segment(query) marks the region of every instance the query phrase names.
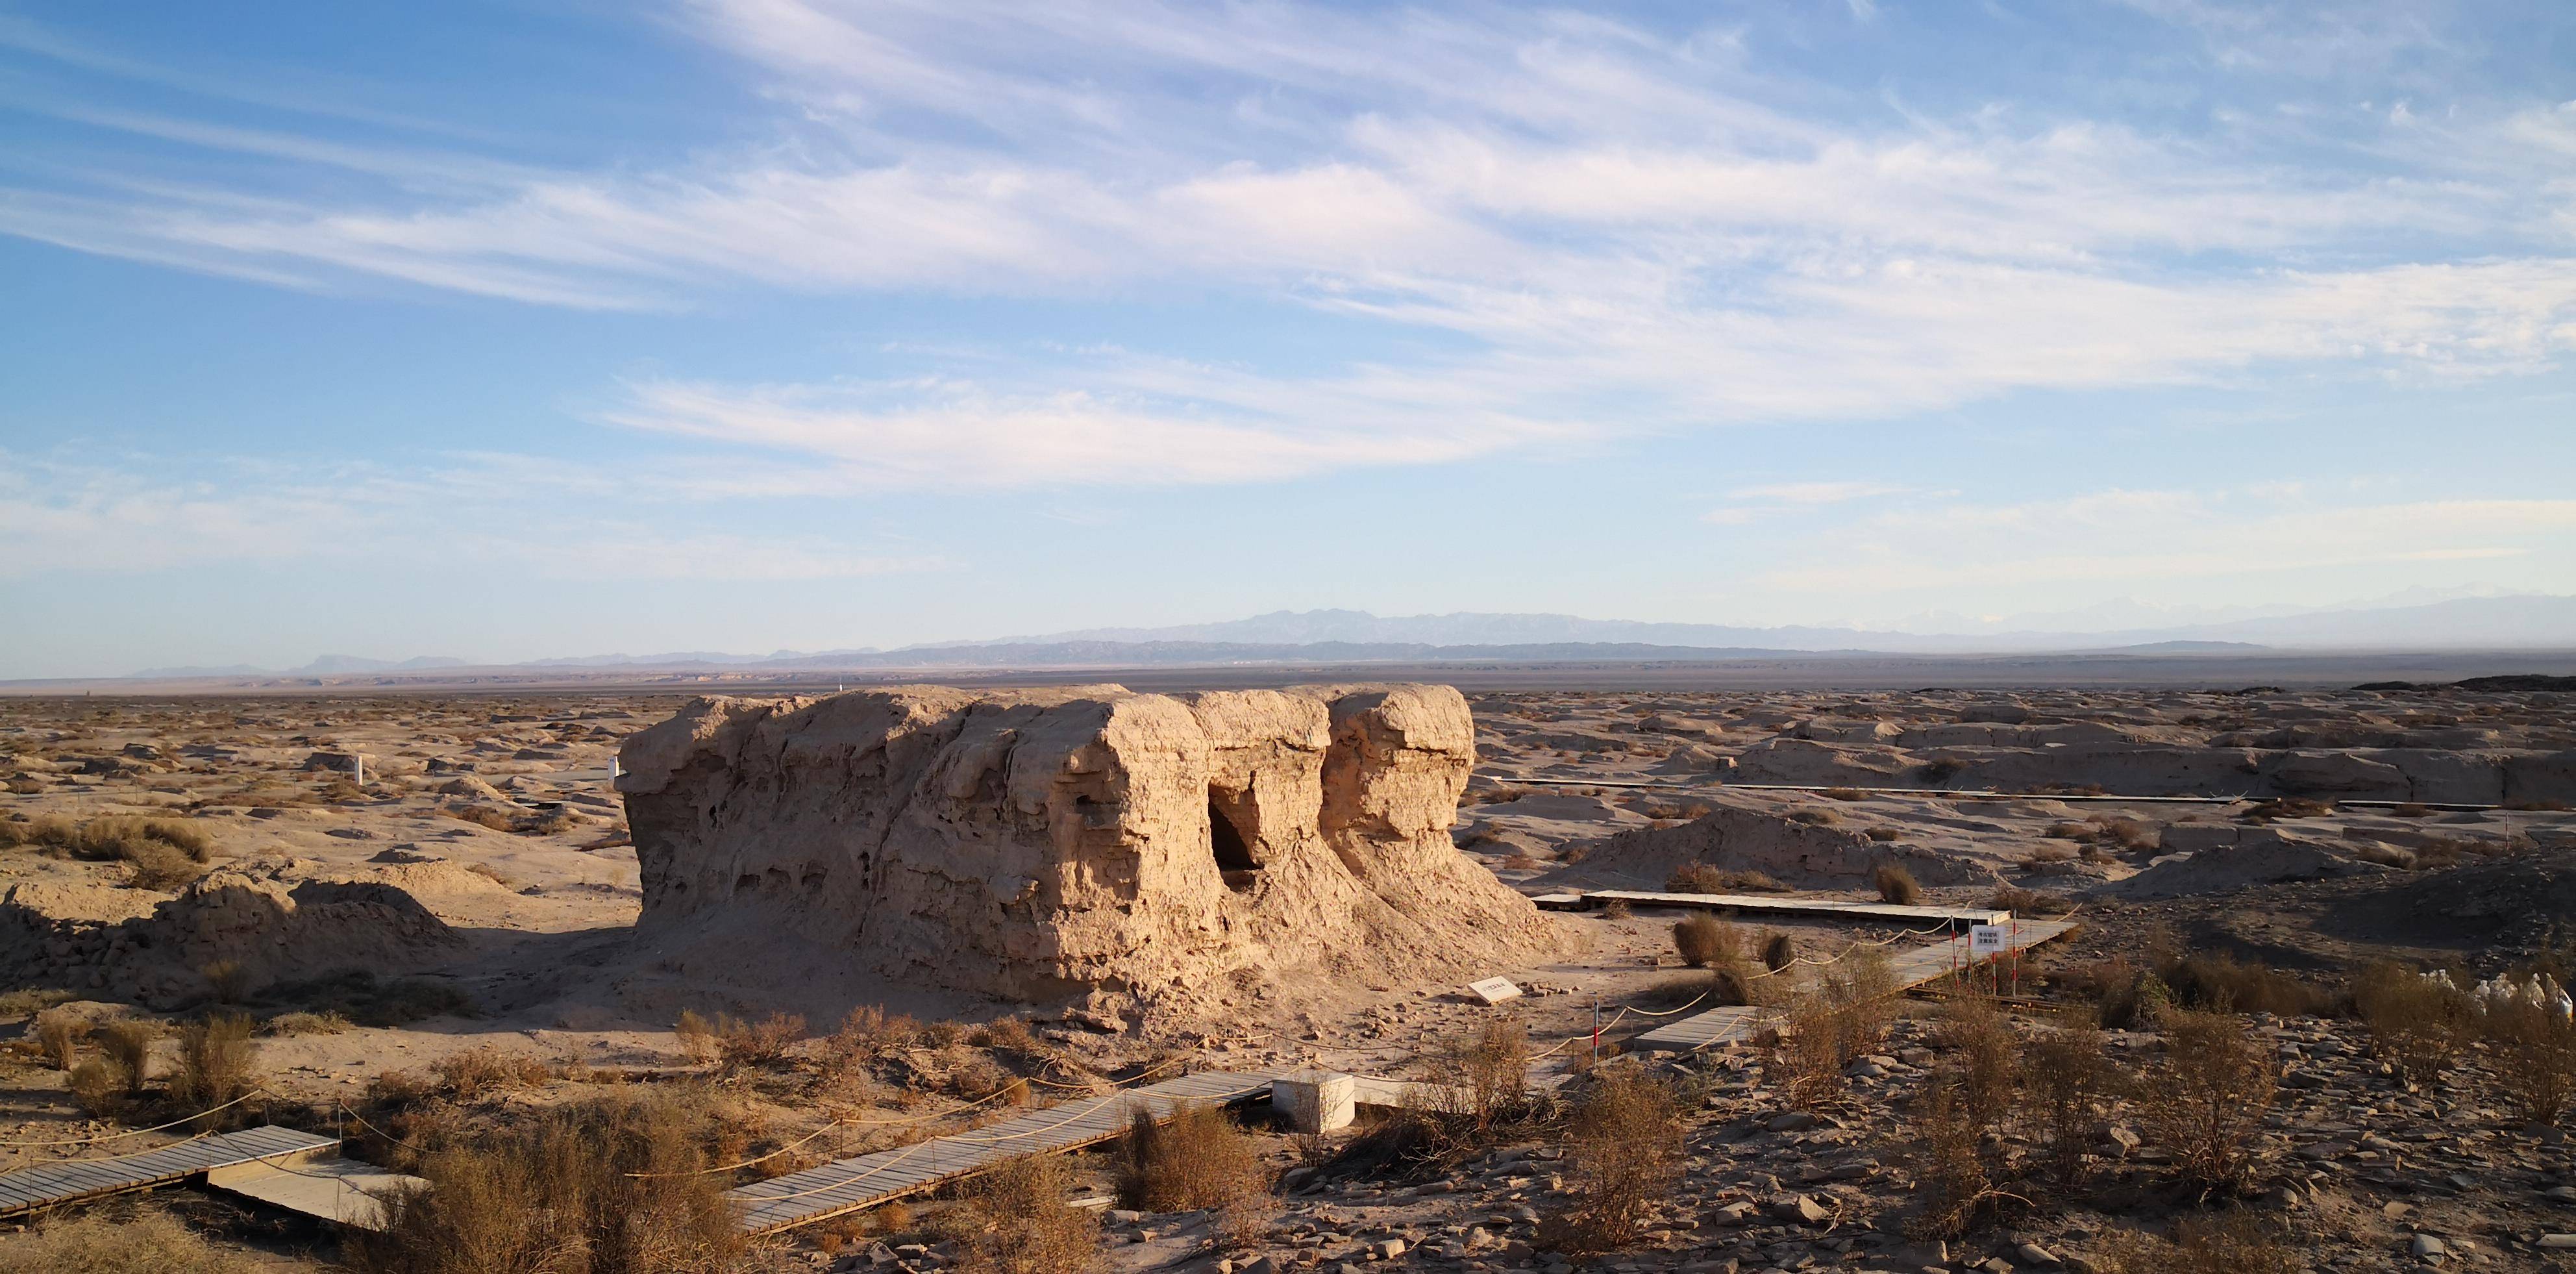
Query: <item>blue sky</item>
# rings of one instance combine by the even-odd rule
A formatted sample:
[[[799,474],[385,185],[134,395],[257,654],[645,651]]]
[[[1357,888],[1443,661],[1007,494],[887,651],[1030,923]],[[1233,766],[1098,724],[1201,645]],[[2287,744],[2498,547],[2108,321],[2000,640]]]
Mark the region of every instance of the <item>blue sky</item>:
[[[1909,623],[2076,610],[2121,599],[2175,609],[2321,603],[2467,585],[2576,593],[2576,15],[2560,4],[1870,3],[1541,7],[823,0],[0,7],[0,676],[93,675],[175,663],[292,665],[322,651],[503,660],[618,650],[822,648],[1217,619],[1280,608],[1543,611],[1718,623]]]

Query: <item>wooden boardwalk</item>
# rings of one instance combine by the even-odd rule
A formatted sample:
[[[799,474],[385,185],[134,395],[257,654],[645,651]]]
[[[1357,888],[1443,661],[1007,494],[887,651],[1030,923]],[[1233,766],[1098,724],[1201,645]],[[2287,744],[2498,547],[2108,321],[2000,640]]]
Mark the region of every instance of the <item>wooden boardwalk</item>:
[[[1157,1119],[1169,1119],[1180,1107],[1213,1102],[1231,1104],[1267,1094],[1274,1076],[1271,1072],[1208,1072],[1167,1080],[1130,1091],[1070,1101],[966,1132],[843,1160],[731,1190],[727,1197],[743,1208],[743,1226],[750,1233],[766,1233],[817,1221],[932,1188],[1030,1154],[1062,1152],[1110,1140],[1127,1131],[1136,1109],[1150,1109]]]
[[[1715,894],[1628,890],[1593,890],[1537,895],[1531,900],[1545,910],[1589,910],[1616,900],[1630,905],[1732,910],[1745,913],[1806,916],[1821,919],[1887,922],[1916,927],[2005,923],[2013,917],[2010,910],[1980,907],[1951,907],[1740,894]]]
[[[15,1216],[55,1206],[177,1182],[218,1170],[264,1161],[288,1161],[338,1149],[339,1140],[275,1126],[264,1126],[234,1133],[203,1137],[158,1149],[108,1158],[60,1161],[0,1174],[0,1217]]]
[[[1780,1016],[1780,1010],[1755,1006],[1725,1006],[1692,1016],[1645,1033],[1630,1041],[1631,1048],[1649,1051],[1688,1051],[1742,1042],[1750,1038],[1761,1022]],[[1898,991],[1928,983],[1993,957],[1972,958],[1968,949],[1969,938],[1963,936],[1895,954],[1890,960]],[[2071,921],[2015,921],[2007,940],[2010,950],[2017,951],[2051,941],[2077,928]]]

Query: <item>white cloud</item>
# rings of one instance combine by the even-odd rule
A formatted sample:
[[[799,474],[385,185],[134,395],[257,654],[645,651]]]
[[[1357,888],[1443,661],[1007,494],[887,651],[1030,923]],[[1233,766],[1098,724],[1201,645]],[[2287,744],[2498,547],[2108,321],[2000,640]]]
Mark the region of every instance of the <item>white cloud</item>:
[[[2274,491],[2113,490],[2052,500],[1997,505],[1968,502],[1896,508],[1806,537],[1806,549],[1757,578],[1762,587],[1787,593],[1858,594],[2077,587],[2088,591],[2154,581],[2187,581],[2194,589],[2222,589],[2235,577],[2409,563],[2511,558],[2540,553],[2561,562],[2576,543],[2576,499],[2463,499],[2332,505]]]
[[[937,569],[937,556],[831,543],[828,538],[677,532],[612,516],[584,516],[565,505],[565,494],[586,485],[553,466],[460,459],[452,467],[399,477],[368,466],[295,467],[245,463],[192,464],[186,477],[155,463],[44,460],[0,454],[0,578],[122,574],[241,563],[303,563],[341,570],[505,567],[534,578],[829,579]],[[593,470],[587,485],[632,497],[651,483]]]
[[[1822,505],[1905,492],[1910,489],[1900,485],[1866,481],[1844,480],[1770,484],[1737,488],[1728,493],[1732,498],[1795,505]]]
[[[650,382],[613,416],[621,424],[831,462],[804,476],[747,467],[724,482],[935,487],[1258,481],[1358,466],[1447,462],[1517,448],[1746,422],[1893,416],[2021,391],[2215,383],[2285,365],[2414,378],[2523,374],[2559,365],[2576,343],[2576,234],[2563,187],[2526,156],[2576,135],[2566,110],[2522,104],[2452,122],[2423,113],[2363,164],[2319,161],[2258,131],[2167,136],[2120,122],[1995,111],[1876,124],[1796,114],[1732,52],[1576,14],[1115,3],[906,5],[855,0],[694,0],[674,19],[736,54],[792,112],[770,141],[609,170],[545,172],[414,150],[384,150],[81,106],[83,116],[191,144],[388,177],[376,198],[257,195],[100,175],[91,188],[0,191],[0,228],[68,246],[322,289],[371,278],[571,308],[678,308],[728,289],[1107,297],[1210,288],[1426,330],[1425,352],[1300,374],[1125,360],[1114,366],[1009,359],[973,382],[910,388]],[[2248,47],[2290,33],[2380,33],[2406,25],[2390,14],[2320,27],[2291,11],[2154,0],[2165,17]]]

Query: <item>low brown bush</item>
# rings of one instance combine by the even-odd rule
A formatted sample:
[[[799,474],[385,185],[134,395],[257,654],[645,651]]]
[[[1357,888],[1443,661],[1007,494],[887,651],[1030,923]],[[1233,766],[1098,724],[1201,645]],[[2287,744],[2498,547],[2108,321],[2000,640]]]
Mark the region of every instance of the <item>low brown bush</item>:
[[[2008,1015],[1993,998],[1973,990],[1954,995],[1944,1006],[1933,1037],[1937,1046],[1952,1054],[1949,1060],[1957,1075],[1958,1095],[1970,1117],[1983,1126],[1992,1124],[2010,1108],[2021,1076],[2021,1041]]]
[[[2303,1274],[2311,1268],[2308,1259],[2270,1227],[2249,1213],[2233,1211],[2217,1217],[2186,1216],[2177,1221],[2171,1239],[2131,1230],[2114,1236],[2090,1261],[2099,1274]]]
[[[2182,1010],[2164,1015],[2165,1050],[2141,1090],[2145,1120],[2187,1181],[2214,1192],[2241,1192],[2252,1183],[2253,1140],[2276,1098],[2279,1069],[2276,1059],[2240,1018],[2228,1013]]]
[[[2021,861],[2029,865],[2043,865],[2074,861],[2079,855],[2077,850],[2054,844],[2041,844],[2031,848],[2023,854]]]
[[[2082,1181],[2095,1127],[2094,1104],[2117,1096],[2123,1089],[2124,1074],[2109,1059],[2099,1030],[2088,1023],[2071,1024],[2035,1040],[2024,1048],[2022,1097],[2029,1120],[2040,1133],[2052,1174],[2060,1186],[2073,1187]]]
[[[1873,887],[1884,902],[1899,905],[1914,905],[1920,902],[1923,896],[1922,888],[1911,873],[1903,866],[1893,863],[1880,863],[1873,868],[1871,878]]]
[[[135,1084],[124,1066],[112,1059],[102,1056],[82,1060],[72,1068],[67,1077],[67,1087],[80,1107],[94,1117],[111,1118],[120,1115],[129,1104]]]
[[[1882,843],[1894,842],[1902,838],[1903,833],[1900,829],[1890,826],[1874,826],[1864,830],[1864,835],[1873,842]]]
[[[1765,968],[1775,973],[1788,969],[1798,958],[1797,940],[1791,935],[1776,931],[1766,931],[1762,937],[1759,948],[1759,957]]]
[[[54,1069],[68,1072],[77,1063],[81,1043],[88,1038],[93,1026],[87,1018],[69,1009],[55,1008],[38,1013],[34,1018],[33,1031],[40,1053]]]
[[[2354,1012],[2370,1033],[2374,1052],[2397,1068],[2408,1084],[2428,1085],[2451,1066],[2476,1032],[2470,998],[2447,982],[2428,978],[2395,962],[2380,961],[2364,968],[2350,983],[2349,996]]]
[[[1788,816],[1791,821],[1817,826],[1838,826],[1842,820],[1840,815],[1832,810],[1824,808],[1805,808],[1793,812]]]
[[[715,1025],[693,1010],[683,1010],[674,1024],[674,1033],[682,1049],[693,1061],[704,1064],[715,1060],[721,1055]]]
[[[153,1044],[163,1035],[158,1023],[143,1019],[128,1018],[110,1022],[100,1030],[98,1037],[102,1054],[118,1067],[126,1078],[129,1096],[139,1096],[148,1081]]]
[[[2576,1025],[2550,1005],[2517,999],[2490,1002],[2483,1010],[2481,1028],[2496,1057],[2495,1073],[2504,1092],[2523,1120],[2552,1127],[2560,1123],[2576,1100]]]
[[[1915,1171],[1918,1208],[1904,1228],[1918,1238],[1949,1239],[1962,1235],[1987,1216],[2004,1196],[1997,1190],[1992,1169],[1982,1152],[1983,1125],[1971,1114],[1956,1073],[1935,1076],[1918,1096],[1908,1114],[1906,1151]]]
[[[773,1012],[756,1022],[719,1015],[714,1026],[718,1051],[724,1064],[731,1068],[744,1069],[772,1065],[785,1060],[790,1049],[805,1037],[807,1021],[800,1015]]]
[[[2169,955],[2158,961],[2154,974],[2170,991],[2175,1001],[2188,1008],[2227,1012],[2266,1012],[2284,1016],[2318,1016],[2332,1007],[2332,995],[2267,965],[2243,962],[2225,954]]]
[[[349,1229],[342,1237],[342,1260],[359,1274],[466,1274],[470,1271],[525,1271],[531,1274],[710,1274],[741,1269],[746,1243],[721,1175],[706,1172],[713,1111],[682,1097],[653,1092],[562,1107],[426,1156],[417,1169],[430,1185],[389,1198],[383,1232]]]
[[[1796,1003],[1790,1014],[1783,1058],[1787,1068],[1789,1101],[1800,1106],[1815,1106],[1843,1092],[1845,1067],[1882,1042],[1894,1012],[1889,1001],[1897,989],[1890,962],[1883,948],[1855,946],[1836,962],[1822,969],[1812,992]]]
[[[253,973],[242,961],[227,959],[212,960],[199,968],[199,972],[216,1002],[225,1005],[241,1004],[248,996]]]
[[[2047,916],[2066,914],[2074,911],[2075,903],[2059,895],[2048,894],[2012,885],[2002,885],[1991,892],[1985,903],[1989,908],[2013,911],[2017,915]]]
[[[41,1220],[32,1231],[0,1238],[0,1274],[256,1274],[271,1267],[239,1253],[215,1247],[166,1213],[149,1209],[121,1219],[101,1212]]]
[[[1528,1113],[1528,1075],[1531,1053],[1526,1029],[1517,1019],[1487,1022],[1475,1038],[1444,1044],[1434,1056],[1431,1077],[1444,1113],[1465,1119],[1480,1133]]]
[[[1098,1212],[1071,1206],[1067,1201],[1073,1185],[1069,1170],[1059,1156],[1035,1155],[1012,1160],[971,1183],[955,1220],[948,1225],[969,1258],[966,1268],[1009,1274],[1085,1274],[1102,1266]]]
[[[1868,793],[1860,789],[1848,787],[1834,787],[1824,790],[1821,794],[1829,799],[1847,802],[1854,802],[1867,799]]]
[[[1169,1121],[1157,1124],[1149,1112],[1139,1108],[1119,1145],[1117,1160],[1119,1193],[1127,1208],[1159,1212],[1222,1208],[1266,1191],[1267,1183],[1254,1142],[1219,1106],[1203,1104],[1181,1107]]]
[[[1742,957],[1742,934],[1736,927],[1705,913],[1697,913],[1676,922],[1673,929],[1673,942],[1686,967],[1703,968],[1734,962]]]
[[[251,1093],[258,1085],[252,1020],[245,1015],[225,1014],[181,1026],[177,1036],[176,1068],[168,1083],[169,1099],[179,1111],[191,1113],[194,1127],[216,1129],[237,1127],[247,1119],[243,1104],[230,1104]]]
[[[1588,1256],[1623,1250],[1639,1241],[1653,1207],[1666,1197],[1680,1177],[1684,1160],[1678,1096],[1670,1084],[1625,1063],[1598,1068],[1567,1123],[1563,1144],[1565,1192],[1561,1206],[1542,1216],[1539,1237],[1541,1247],[1571,1255]]]
[[[550,1078],[547,1066],[536,1058],[506,1053],[491,1045],[484,1045],[449,1055],[432,1063],[430,1069],[451,1096],[460,1101],[474,1101],[489,1092],[538,1086]]]
[[[1690,863],[1675,869],[1666,879],[1665,888],[1669,892],[1712,894],[1763,892],[1783,892],[1788,887],[1766,873],[1742,869],[1728,869],[1705,863]]]

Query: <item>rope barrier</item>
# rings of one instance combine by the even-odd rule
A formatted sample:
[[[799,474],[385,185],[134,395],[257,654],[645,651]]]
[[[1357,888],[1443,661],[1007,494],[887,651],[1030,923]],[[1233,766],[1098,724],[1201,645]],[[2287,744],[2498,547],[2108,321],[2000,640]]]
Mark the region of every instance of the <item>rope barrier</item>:
[[[17,1141],[0,1141],[0,1148],[36,1148],[60,1146],[96,1144],[159,1131],[185,1124],[239,1104],[261,1094],[274,1095],[263,1088],[254,1088],[241,1096],[216,1106],[153,1127],[87,1137],[55,1140]]]

